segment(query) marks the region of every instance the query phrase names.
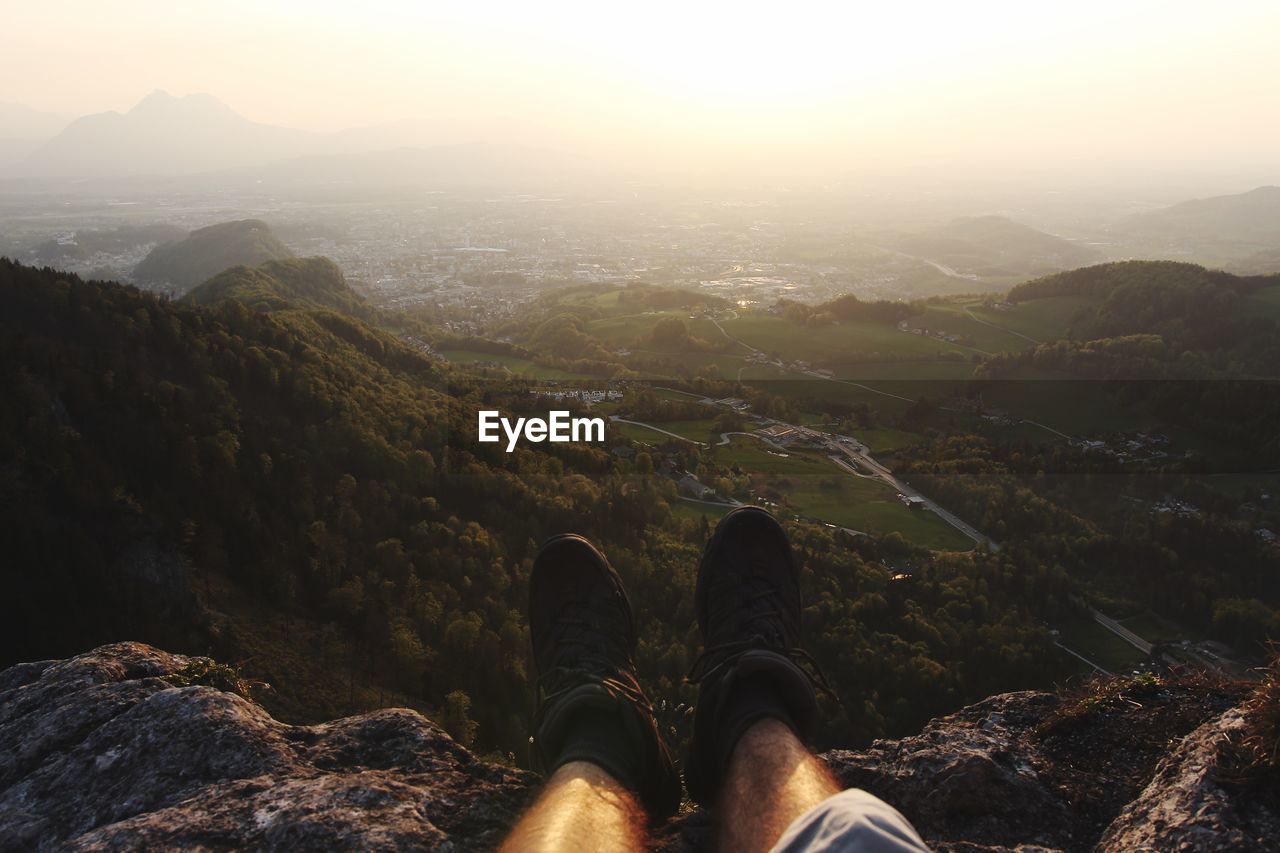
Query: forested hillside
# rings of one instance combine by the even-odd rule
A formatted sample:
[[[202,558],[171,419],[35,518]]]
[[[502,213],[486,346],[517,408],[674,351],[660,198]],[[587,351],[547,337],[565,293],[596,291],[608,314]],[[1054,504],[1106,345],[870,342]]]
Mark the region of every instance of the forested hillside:
[[[327,257],[273,259],[257,266],[237,266],[226,269],[190,291],[184,298],[195,303],[208,305],[223,299],[235,299],[258,311],[280,310],[288,307],[329,310],[367,318],[371,316],[371,311],[360,296],[351,290],[339,268]]]
[[[272,260],[293,257],[293,253],[273,234],[268,226],[260,220],[248,219],[222,223],[195,230],[184,238],[157,246],[138,264],[133,273],[134,281],[172,288],[184,292],[226,269],[239,265],[256,265]]]
[[[1280,284],[1280,276],[1239,276],[1190,264],[1168,261],[1130,261],[1083,268],[1037,279],[1013,288],[1008,297],[1011,302],[1023,303],[1046,297],[1069,296],[1092,296],[1097,302],[1080,309],[1072,319],[1068,337],[1078,340],[1092,340],[1142,334],[1159,335],[1175,360],[1189,351],[1207,355],[1211,362],[1224,369],[1245,369],[1273,374],[1280,363],[1280,327],[1275,316],[1268,314],[1246,298],[1253,292]]]
[[[529,567],[538,541],[555,531],[578,530],[600,541],[631,588],[641,627],[640,670],[679,728],[692,692],[680,679],[698,651],[692,606],[694,572],[707,524],[670,515],[671,480],[656,475],[644,453],[625,461],[596,446],[543,445],[509,454],[474,442],[472,418],[479,403],[515,408],[532,405],[522,383],[449,374],[392,336],[350,317],[319,310],[254,311],[233,300],[206,306],[162,301],[133,288],[0,263],[0,352],[5,362],[0,419],[0,522],[6,544],[0,621],[5,627],[4,662],[64,655],[104,641],[133,637],[242,662],[246,675],[273,683],[265,703],[292,719],[316,719],[384,701],[416,704],[444,721],[462,740],[524,759],[531,689],[523,608]],[[803,559],[810,645],[843,697],[821,733],[826,744],[847,744],[914,730],[931,717],[996,691],[1048,683],[1071,668],[1052,646],[1044,618],[1074,609],[1068,574],[1051,564],[1013,563],[1003,555],[926,553],[896,537],[850,540],[817,525],[794,525],[793,534]]]

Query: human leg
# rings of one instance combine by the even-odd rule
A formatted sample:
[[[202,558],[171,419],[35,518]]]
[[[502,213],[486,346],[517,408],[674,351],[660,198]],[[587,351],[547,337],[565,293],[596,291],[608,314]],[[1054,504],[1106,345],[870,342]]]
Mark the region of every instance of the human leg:
[[[831,796],[840,791],[840,787],[822,762],[812,755],[787,724],[767,717],[756,723],[740,738],[733,751],[719,801],[721,849],[748,852],[769,850],[795,820]]]
[[[579,841],[588,849],[610,848],[629,849],[642,844],[645,814],[658,819],[673,813],[680,801],[679,779],[653,717],[652,709],[637,680],[633,660],[636,641],[630,604],[621,581],[603,555],[583,537],[567,534],[550,539],[539,552],[531,573],[529,619],[540,698],[534,721],[534,745],[540,765],[551,775],[545,790],[509,836],[504,850],[575,849]]]
[[[815,664],[800,647],[802,611],[796,565],[784,530],[769,514],[757,508],[743,508],[724,517],[708,544],[699,568],[696,607],[706,649],[689,676],[701,684],[687,774],[691,796],[703,805],[717,807],[721,848],[734,851],[787,850],[855,850],[873,853],[928,850],[908,822],[888,805],[862,790],[844,791],[804,742],[817,717],[816,689],[829,690]]]
[[[708,808],[716,805],[739,741],[760,721],[773,720],[790,730],[796,743],[802,743],[814,725],[817,712],[817,689],[828,690],[811,658],[800,648],[801,610],[798,571],[785,532],[771,514],[752,506],[732,511],[721,520],[706,547],[699,568],[694,606],[706,648],[689,673],[689,681],[701,684],[685,776],[691,797]]]
[[[596,765],[582,760],[561,765],[552,775],[537,799],[515,826],[500,848],[505,853],[524,853],[597,850],[604,846],[611,850],[640,851],[646,848],[645,815],[636,795]]]

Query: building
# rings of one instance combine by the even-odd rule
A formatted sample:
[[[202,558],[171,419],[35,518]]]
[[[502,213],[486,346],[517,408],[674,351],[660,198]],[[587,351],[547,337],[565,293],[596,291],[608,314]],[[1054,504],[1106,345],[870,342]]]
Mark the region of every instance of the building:
[[[691,474],[686,474],[677,481],[677,488],[679,492],[693,498],[701,500],[708,500],[715,497],[715,493],[713,489],[700,481],[696,477]]]
[[[772,442],[779,445],[784,445],[799,438],[801,434],[796,428],[788,425],[775,424],[756,431],[755,434]]]

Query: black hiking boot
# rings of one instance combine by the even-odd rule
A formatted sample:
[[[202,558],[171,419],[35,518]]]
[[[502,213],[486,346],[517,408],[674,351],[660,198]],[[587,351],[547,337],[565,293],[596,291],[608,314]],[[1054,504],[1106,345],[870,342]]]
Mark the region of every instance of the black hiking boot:
[[[687,680],[700,685],[685,780],[692,799],[705,806],[714,805],[737,741],[755,723],[768,717],[786,723],[803,741],[813,729],[817,711],[816,688],[830,694],[830,689],[810,656],[800,649],[801,604],[797,569],[786,533],[767,510],[744,506],[724,516],[705,548],[697,580],[695,604],[705,650],[692,667]]]
[[[587,761],[599,766],[638,796],[652,820],[669,817],[680,803],[680,780],[656,724],[652,709],[637,680],[633,661],[636,639],[630,603],[621,581],[602,553],[582,537],[566,533],[546,541],[535,560],[530,579],[530,631],[537,670],[539,702],[534,718],[534,742],[538,760],[548,775],[569,761]]]

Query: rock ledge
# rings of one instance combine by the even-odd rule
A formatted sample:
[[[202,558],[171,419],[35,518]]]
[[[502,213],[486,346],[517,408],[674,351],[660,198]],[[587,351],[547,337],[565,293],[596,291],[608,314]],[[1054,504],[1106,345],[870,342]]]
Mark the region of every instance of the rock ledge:
[[[66,660],[21,664],[0,672],[0,849],[240,848],[481,849],[494,847],[528,800],[536,782],[534,775],[481,761],[416,712],[390,708],[315,726],[287,726],[241,695],[207,686],[175,686],[194,660],[136,643],[118,643]],[[1242,726],[1238,689],[1158,685],[1119,701],[1080,703],[1035,691],[996,696],[930,723],[920,734],[897,741],[878,741],[862,752],[836,750],[823,755],[844,784],[868,789],[898,807],[938,850],[1266,850],[1280,834],[1280,812],[1274,796],[1233,788],[1218,778],[1224,742]],[[688,812],[660,829],[655,842],[664,850],[710,849],[714,828],[704,812]]]

